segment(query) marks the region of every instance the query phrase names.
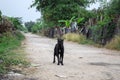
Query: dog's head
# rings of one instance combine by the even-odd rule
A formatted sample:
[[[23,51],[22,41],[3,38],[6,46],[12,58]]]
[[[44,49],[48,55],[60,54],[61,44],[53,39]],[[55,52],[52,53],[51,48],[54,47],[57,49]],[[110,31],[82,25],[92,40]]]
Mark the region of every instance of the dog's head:
[[[64,40],[59,38],[57,40],[58,45],[63,45]]]

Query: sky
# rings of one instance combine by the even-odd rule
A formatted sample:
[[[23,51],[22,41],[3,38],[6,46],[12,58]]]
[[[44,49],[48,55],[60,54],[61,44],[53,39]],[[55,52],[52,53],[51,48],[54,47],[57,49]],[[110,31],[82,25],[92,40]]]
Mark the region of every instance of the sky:
[[[23,22],[34,21],[37,19],[41,17],[41,16],[40,12],[36,11],[35,6],[34,8],[30,8],[30,4],[31,5],[33,0],[0,0],[0,9],[2,12],[2,14],[7,16],[14,17],[22,17]],[[98,3],[94,4],[90,5],[91,6],[86,9],[90,10],[96,8],[97,8],[101,5]],[[29,8],[31,9],[28,9]]]
[[[100,4],[101,3],[97,2],[94,4],[90,4],[90,6],[86,8],[87,10],[98,9],[99,6],[100,8]]]
[[[33,0],[0,0],[0,10],[1,10],[3,15],[9,16],[12,17],[22,17],[23,22],[31,21],[35,21],[36,19],[40,18],[41,15],[40,12],[37,11],[37,13],[35,7],[34,8],[30,8],[30,4],[31,5]],[[31,9],[28,9],[29,8]]]

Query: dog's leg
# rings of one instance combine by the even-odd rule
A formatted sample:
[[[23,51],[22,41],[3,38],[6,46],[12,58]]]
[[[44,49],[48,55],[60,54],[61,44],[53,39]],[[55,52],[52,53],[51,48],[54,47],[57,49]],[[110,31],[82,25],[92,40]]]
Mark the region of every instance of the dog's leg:
[[[65,65],[63,64],[64,52],[64,46],[63,49],[61,51],[61,65]]]
[[[55,63],[55,57],[57,53],[56,49],[57,45],[55,45],[54,52],[54,57],[53,55],[54,59],[53,57],[53,63]]]
[[[60,62],[59,55],[59,54],[57,54],[58,64],[57,64],[58,66]]]
[[[65,65],[63,63],[63,59],[64,55],[62,53],[61,56],[61,65]]]
[[[63,58],[62,60],[62,54],[60,54],[60,62],[62,66],[62,62]]]
[[[55,52],[54,54],[53,63],[55,63]]]

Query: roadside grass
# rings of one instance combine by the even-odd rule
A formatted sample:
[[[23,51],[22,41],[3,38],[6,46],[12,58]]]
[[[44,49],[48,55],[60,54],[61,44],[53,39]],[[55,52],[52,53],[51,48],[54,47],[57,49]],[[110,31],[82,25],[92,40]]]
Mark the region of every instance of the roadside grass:
[[[91,40],[86,39],[86,37],[81,34],[72,33],[68,33],[68,34],[63,35],[63,38],[66,40],[76,42],[80,44],[86,44],[91,45],[95,45],[95,43]]]
[[[120,50],[120,36],[115,36],[110,42],[106,44],[105,48],[116,50]]]
[[[7,73],[10,69],[11,66],[18,65],[20,64],[24,66],[28,64],[27,60],[25,60],[25,54],[23,54],[22,50],[20,46],[21,46],[21,41],[24,40],[24,36],[19,32],[16,32],[13,36],[12,34],[8,32],[8,33],[3,34],[0,38],[0,73],[1,75]]]
[[[63,38],[66,40],[76,42],[80,44],[83,44],[92,45],[96,47],[100,47],[98,48],[104,47],[108,49],[116,50],[120,50],[120,36],[116,36],[108,43],[104,46],[96,43],[91,40],[86,39],[84,35],[80,34],[73,33],[69,33],[64,35],[63,34]]]

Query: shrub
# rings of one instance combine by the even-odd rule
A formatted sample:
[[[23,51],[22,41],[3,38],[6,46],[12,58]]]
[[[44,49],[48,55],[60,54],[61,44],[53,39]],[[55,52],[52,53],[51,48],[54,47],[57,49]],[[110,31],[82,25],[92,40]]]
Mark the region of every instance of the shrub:
[[[67,33],[69,34],[66,34],[62,37],[65,39],[69,41],[78,42],[80,41],[80,37],[79,34],[71,33]]]
[[[63,35],[63,38],[69,41],[78,42],[76,43],[85,44],[94,44],[94,42],[90,40],[87,40],[86,37],[81,34],[72,33],[68,33],[68,34]]]
[[[120,50],[120,36],[116,36],[108,43],[107,43],[105,47],[109,49],[111,49]]]
[[[9,69],[10,66],[14,65],[23,64],[23,65],[27,63],[23,57],[25,56],[17,51],[15,53],[14,50],[18,49],[16,48],[20,46],[21,42],[24,38],[24,37],[20,32],[16,32],[15,36],[14,34],[13,36],[12,34],[8,32],[9,33],[4,33],[0,38],[0,74],[6,73]]]

